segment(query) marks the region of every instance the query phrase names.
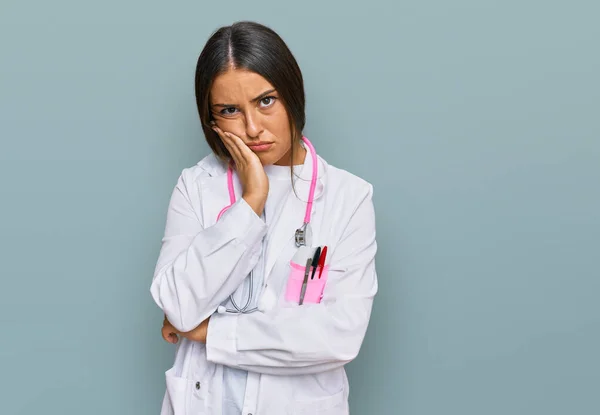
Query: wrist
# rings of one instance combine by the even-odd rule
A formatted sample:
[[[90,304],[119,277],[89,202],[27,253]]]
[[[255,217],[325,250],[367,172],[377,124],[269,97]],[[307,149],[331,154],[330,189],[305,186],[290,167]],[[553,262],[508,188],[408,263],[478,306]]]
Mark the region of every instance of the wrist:
[[[259,195],[251,194],[244,194],[242,197],[254,211],[258,216],[261,216],[264,209],[266,198]]]

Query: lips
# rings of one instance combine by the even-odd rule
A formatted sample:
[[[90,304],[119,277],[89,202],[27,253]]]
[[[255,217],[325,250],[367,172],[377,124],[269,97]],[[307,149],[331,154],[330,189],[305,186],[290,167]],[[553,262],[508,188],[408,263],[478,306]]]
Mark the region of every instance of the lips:
[[[272,144],[272,142],[258,142],[249,144],[248,143],[248,147],[257,147],[264,146]]]
[[[247,146],[251,149],[251,150],[255,152],[259,152],[268,151],[274,143],[264,142],[259,142],[257,143],[253,143]]]

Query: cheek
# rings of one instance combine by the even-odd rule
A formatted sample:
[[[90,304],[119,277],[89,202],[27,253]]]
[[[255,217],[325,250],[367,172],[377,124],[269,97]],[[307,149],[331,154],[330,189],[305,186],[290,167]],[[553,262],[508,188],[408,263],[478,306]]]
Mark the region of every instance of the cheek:
[[[291,141],[290,133],[290,129],[289,122],[287,116],[285,112],[282,114],[277,114],[267,119],[265,126],[271,133],[277,136],[280,141]]]
[[[216,121],[218,126],[225,132],[230,132],[240,137],[243,137],[245,133],[245,125],[241,118],[229,119],[222,118],[218,118]]]

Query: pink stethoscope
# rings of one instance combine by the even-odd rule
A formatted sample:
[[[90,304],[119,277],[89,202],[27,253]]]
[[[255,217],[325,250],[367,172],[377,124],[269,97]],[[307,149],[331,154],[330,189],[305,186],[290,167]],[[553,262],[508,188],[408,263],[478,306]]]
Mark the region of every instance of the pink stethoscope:
[[[311,182],[304,220],[303,226],[295,231],[295,242],[297,247],[306,246],[307,241],[309,241],[311,236],[310,221],[312,208],[318,173],[317,157],[316,152],[311,142],[304,136],[301,138],[308,148],[313,162],[312,175]],[[217,220],[218,221],[224,212],[232,206],[236,201],[236,199],[233,182],[233,169],[231,163],[228,168],[227,175],[228,188],[230,200],[230,204],[222,209],[218,215]]]
[[[310,224],[311,214],[318,173],[318,164],[316,152],[312,144],[304,135],[302,139],[308,148],[312,159],[312,177],[303,225],[295,231],[295,243],[298,248],[310,242],[312,235]],[[218,307],[218,313],[230,313],[237,314],[250,313],[255,311],[259,308],[256,307],[248,309],[253,295],[253,271],[251,271],[249,278],[249,292],[244,306],[240,308],[237,304],[232,293],[229,297],[231,303],[235,309],[230,309],[223,306]],[[225,211],[231,207],[236,201],[233,180],[233,168],[230,163],[227,173],[227,179],[230,203],[221,210],[218,215],[217,222]]]

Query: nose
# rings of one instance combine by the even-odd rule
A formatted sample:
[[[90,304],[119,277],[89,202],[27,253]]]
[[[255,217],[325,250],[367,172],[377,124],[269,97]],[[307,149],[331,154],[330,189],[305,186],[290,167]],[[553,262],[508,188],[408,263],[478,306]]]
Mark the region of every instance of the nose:
[[[246,115],[246,123],[245,130],[246,134],[249,139],[258,139],[260,135],[263,131],[262,122],[260,115],[252,112],[253,111],[249,111]]]

